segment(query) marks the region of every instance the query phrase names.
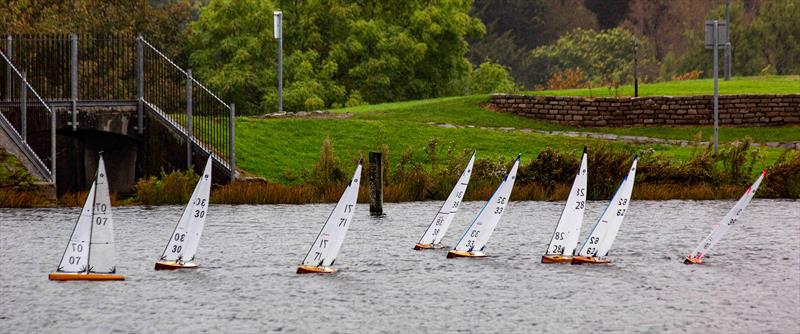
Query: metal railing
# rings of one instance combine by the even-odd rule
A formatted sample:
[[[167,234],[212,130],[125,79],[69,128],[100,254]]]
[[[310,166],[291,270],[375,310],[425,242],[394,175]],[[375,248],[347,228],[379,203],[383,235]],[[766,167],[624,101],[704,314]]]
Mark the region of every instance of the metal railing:
[[[26,73],[18,70],[4,52],[0,52],[0,64],[10,78],[8,81],[18,84],[18,87],[5,87],[0,92],[0,126],[9,135],[16,145],[28,159],[39,174],[48,182],[55,184],[56,180],[56,116],[52,109],[45,102],[27,79]]]
[[[126,35],[101,36],[91,35],[26,35],[6,36],[2,47],[7,55],[5,62],[16,66],[13,72],[10,68],[0,70],[0,101],[20,101],[20,72],[28,72],[27,87],[36,87],[41,96],[38,101],[61,106],[70,106],[72,129],[77,130],[77,105],[89,101],[102,101],[106,103],[138,103],[138,133],[143,134],[143,114],[146,109],[161,118],[170,120],[165,123],[187,137],[187,164],[191,167],[193,150],[198,149],[214,156],[215,160],[235,177],[235,108],[233,104],[227,104],[191,75],[191,70],[185,70],[143,38]]]
[[[152,111],[164,118],[175,127],[183,127],[179,129],[187,138],[187,164],[192,165],[192,149],[196,147],[213,156],[217,162],[230,171],[231,177],[235,177],[235,105],[226,103],[193,77],[191,69],[185,70],[140,36],[137,40],[137,53],[140,54],[137,71],[141,77],[139,99]],[[145,81],[148,85],[141,85]]]

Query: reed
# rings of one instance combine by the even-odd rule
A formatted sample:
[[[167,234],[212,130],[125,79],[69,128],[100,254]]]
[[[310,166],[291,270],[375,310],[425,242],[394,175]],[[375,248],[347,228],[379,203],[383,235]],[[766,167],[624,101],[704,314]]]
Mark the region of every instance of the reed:
[[[135,202],[146,205],[167,204],[185,204],[189,199],[199,178],[193,171],[179,171],[168,173],[162,172],[161,177],[153,177],[140,179],[135,186]]]
[[[7,208],[25,208],[46,207],[52,205],[52,201],[34,192],[24,191],[19,191],[12,189],[0,188],[0,207]]]

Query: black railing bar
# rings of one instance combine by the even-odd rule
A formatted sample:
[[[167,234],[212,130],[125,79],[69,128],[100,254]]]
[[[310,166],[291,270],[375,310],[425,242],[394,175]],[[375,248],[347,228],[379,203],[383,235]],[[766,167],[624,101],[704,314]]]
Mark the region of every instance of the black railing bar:
[[[54,113],[53,112],[47,105],[37,92],[28,82],[21,74],[13,64],[2,51],[0,51],[0,55],[5,61],[12,69],[23,81],[24,83],[30,90],[34,95],[44,106],[52,115]]]

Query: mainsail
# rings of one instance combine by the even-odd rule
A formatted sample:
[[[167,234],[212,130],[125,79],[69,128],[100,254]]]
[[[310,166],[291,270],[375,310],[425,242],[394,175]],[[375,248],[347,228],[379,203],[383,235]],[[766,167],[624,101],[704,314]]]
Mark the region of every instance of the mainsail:
[[[194,259],[206,219],[206,215],[209,203],[210,189],[212,181],[212,158],[209,156],[203,172],[181,217],[175,228],[161,257],[161,260],[180,262],[190,262]]]
[[[601,257],[606,256],[618,232],[624,217],[630,203],[630,197],[632,193],[635,179],[635,173],[638,160],[638,157],[635,157],[631,166],[628,174],[622,182],[603,214],[594,225],[589,235],[583,243],[577,255],[585,257]]]
[[[101,155],[98,164],[96,178],[91,187],[85,203],[58,267],[57,272],[68,273],[116,273],[113,229],[113,218],[111,212],[111,207],[108,183],[104,161]]]
[[[475,158],[474,152],[467,165],[450,194],[425,232],[418,243],[424,245],[435,245],[440,244],[455,215],[458,210],[470,180]]]
[[[546,255],[573,255],[578,241],[581,225],[583,221],[585,208],[587,185],[587,157],[586,148],[584,148],[580,166],[559,221],[546,251]]]
[[[478,215],[462,236],[453,250],[467,252],[482,251],[485,247],[493,231],[499,222],[506,207],[513,188],[520,161],[519,155],[510,170],[489,200],[484,206]]]
[[[327,267],[333,265],[344,239],[351,222],[358,196],[360,176],[362,169],[362,165],[360,161],[351,180],[339,201],[327,220],[302,263],[303,266],[312,266]]]
[[[702,259],[707,253],[726,233],[738,220],[744,210],[750,202],[761,183],[766,173],[765,169],[754,183],[750,186],[734,206],[714,228],[710,234],[704,239],[700,243],[692,252],[689,256],[695,259]]]

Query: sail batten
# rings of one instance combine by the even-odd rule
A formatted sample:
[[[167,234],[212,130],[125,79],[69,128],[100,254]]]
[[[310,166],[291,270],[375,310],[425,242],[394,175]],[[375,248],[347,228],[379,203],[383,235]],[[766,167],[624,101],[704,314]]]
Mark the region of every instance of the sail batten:
[[[439,244],[449,228],[460,206],[470,180],[475,158],[474,152],[461,175],[457,183],[454,187],[446,200],[422,236],[418,243],[422,245],[434,245]]]

